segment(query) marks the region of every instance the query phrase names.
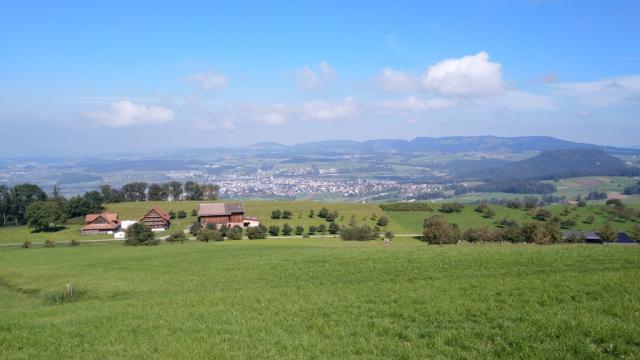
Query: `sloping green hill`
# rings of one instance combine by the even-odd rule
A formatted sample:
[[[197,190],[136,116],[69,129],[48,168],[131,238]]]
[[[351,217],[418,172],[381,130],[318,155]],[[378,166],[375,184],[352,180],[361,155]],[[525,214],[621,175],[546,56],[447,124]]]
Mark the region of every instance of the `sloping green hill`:
[[[546,151],[528,159],[474,172],[468,177],[496,181],[494,180],[533,179],[544,180],[584,176],[616,176],[640,173],[640,168],[628,168],[622,160],[607,153],[600,149],[565,149]]]

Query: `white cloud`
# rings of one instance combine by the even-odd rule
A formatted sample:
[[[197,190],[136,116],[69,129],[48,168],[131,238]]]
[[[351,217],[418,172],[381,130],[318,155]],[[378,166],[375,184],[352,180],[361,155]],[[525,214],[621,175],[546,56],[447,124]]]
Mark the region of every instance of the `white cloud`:
[[[195,83],[202,89],[208,91],[213,91],[218,90],[226,86],[228,82],[228,77],[223,74],[218,73],[210,71],[191,75],[187,79]]]
[[[321,89],[338,76],[336,72],[327,62],[322,62],[314,67],[306,65],[294,71],[293,75],[298,87],[304,90],[311,91],[316,91]]]
[[[627,102],[640,102],[640,76],[636,75],[619,77],[597,81],[589,82],[561,83],[547,85],[558,95],[562,95],[572,97],[589,106],[605,107],[618,105]]]
[[[505,91],[505,84],[502,78],[501,68],[501,64],[495,63],[489,61],[489,55],[485,52],[481,52],[475,55],[470,55],[455,59],[447,59],[429,67],[423,75],[421,83],[423,88],[428,91],[432,91],[445,96],[490,96],[500,94]]]
[[[98,125],[113,127],[125,127],[137,124],[155,124],[168,122],[174,119],[174,114],[172,110],[167,108],[156,106],[149,106],[141,104],[137,104],[128,100],[123,100],[111,104],[107,110],[101,110],[93,112],[85,112],[84,115],[95,120]]]
[[[348,118],[352,118],[358,115],[359,111],[357,104],[353,97],[348,97],[340,103],[331,103],[321,100],[307,102],[302,105],[300,112],[302,118],[312,120],[332,120]]]
[[[525,110],[541,110],[554,111],[559,108],[553,98],[545,95],[541,95],[533,93],[510,90],[501,95],[479,99],[475,99],[474,103],[483,107],[487,107],[495,109],[524,111]]]
[[[262,109],[258,110],[259,112],[254,117],[259,121],[269,125],[278,125],[282,124],[288,120],[290,111],[286,106],[280,105],[273,105],[266,109],[262,110]]]
[[[379,105],[384,108],[395,110],[406,110],[418,112],[429,110],[436,110],[455,106],[457,103],[453,100],[441,98],[432,98],[423,100],[412,96],[406,97],[408,98],[397,100],[389,100],[380,102]]]
[[[393,92],[406,92],[414,90],[416,86],[416,81],[408,74],[404,72],[385,67],[380,71],[379,75],[375,78],[375,82],[378,87],[386,91]]]

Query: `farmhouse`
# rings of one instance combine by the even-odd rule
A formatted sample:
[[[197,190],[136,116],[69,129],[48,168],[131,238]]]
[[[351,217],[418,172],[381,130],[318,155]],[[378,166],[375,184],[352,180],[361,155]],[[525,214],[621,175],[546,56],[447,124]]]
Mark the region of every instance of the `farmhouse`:
[[[243,203],[210,203],[208,204],[199,204],[199,222],[204,227],[211,223],[217,226],[225,225],[231,227],[235,226],[246,227],[254,227],[259,225],[260,223],[258,219],[254,217],[246,217]]]
[[[121,225],[117,214],[118,213],[105,212],[98,214],[87,214],[85,218],[85,224],[81,231],[82,236],[83,235],[111,234],[119,230]]]
[[[170,215],[163,210],[157,207],[151,209],[140,219],[140,223],[145,225],[155,231],[163,231],[170,228],[171,224],[171,219]]]

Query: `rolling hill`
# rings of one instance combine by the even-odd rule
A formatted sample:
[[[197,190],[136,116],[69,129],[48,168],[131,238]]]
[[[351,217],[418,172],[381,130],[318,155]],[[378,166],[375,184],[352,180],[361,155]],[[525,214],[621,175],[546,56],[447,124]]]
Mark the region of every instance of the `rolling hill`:
[[[490,181],[503,180],[545,180],[584,176],[619,176],[640,174],[640,168],[627,167],[622,159],[609,155],[604,149],[564,149],[545,151],[533,157],[527,159],[477,171],[468,174],[468,178],[473,178]]]

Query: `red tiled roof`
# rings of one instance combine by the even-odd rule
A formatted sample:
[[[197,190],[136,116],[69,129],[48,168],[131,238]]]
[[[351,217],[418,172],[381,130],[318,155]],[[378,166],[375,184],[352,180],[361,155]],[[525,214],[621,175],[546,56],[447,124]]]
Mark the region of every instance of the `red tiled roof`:
[[[85,217],[85,224],[87,224],[91,223],[97,219],[97,218],[102,216],[104,219],[110,222],[118,222],[118,215],[117,213],[107,212],[102,212],[104,213],[96,214],[87,214]]]
[[[106,212],[101,214],[87,214],[85,218],[85,225],[82,230],[117,230],[119,226],[118,214]],[[94,223],[100,218],[105,221],[101,223]]]
[[[151,209],[140,219],[142,220],[146,218],[152,211],[155,211],[159,216],[165,220],[170,221],[170,215],[160,208],[159,207],[155,207]]]

